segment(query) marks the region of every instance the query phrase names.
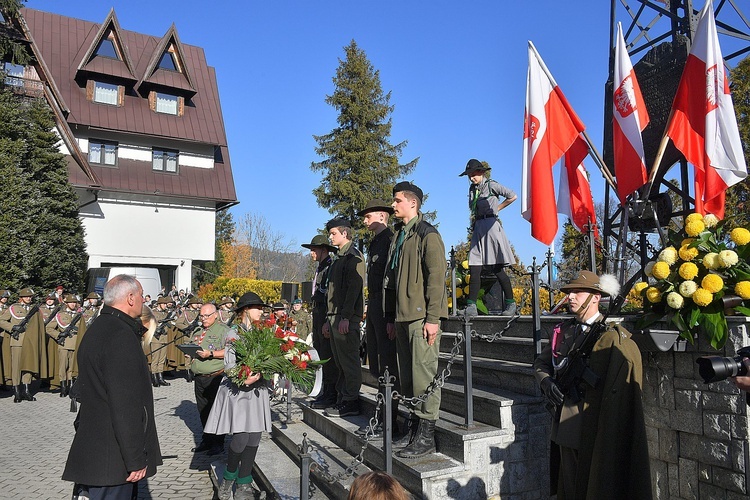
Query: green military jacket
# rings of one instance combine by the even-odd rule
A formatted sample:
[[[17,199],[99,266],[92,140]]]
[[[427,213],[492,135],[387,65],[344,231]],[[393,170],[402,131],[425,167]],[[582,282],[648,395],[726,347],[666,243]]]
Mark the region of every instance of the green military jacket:
[[[290,317],[297,322],[295,332],[300,339],[304,341],[309,334],[312,328],[312,321],[310,313],[301,308],[298,312],[293,310],[290,313]]]
[[[207,330],[201,329],[197,330],[193,337],[193,342],[201,346],[202,350],[208,351],[215,350],[213,351],[224,349],[227,335],[231,330],[228,326],[216,320]],[[218,371],[224,369],[224,361],[222,358],[212,359],[206,359],[194,358],[191,364],[191,371],[196,374],[210,374]]]
[[[78,313],[78,309],[72,311],[66,307],[58,312],[50,321],[46,327],[46,334],[55,339],[58,339],[60,334],[66,330]],[[77,320],[75,325],[72,329],[72,334],[65,338],[64,342],[60,347],[66,350],[72,351],[76,349],[77,341],[77,336],[78,330],[85,321],[82,314]]]
[[[327,315],[332,325],[336,323],[341,319],[345,319],[358,322],[362,320],[364,312],[364,298],[365,262],[363,254],[350,242],[340,248],[337,257],[332,263],[329,271],[327,296],[328,302]]]
[[[448,317],[447,298],[447,290],[445,284],[447,266],[444,246],[441,236],[434,227],[423,219],[423,215],[419,213],[416,221],[404,227],[404,223],[397,223],[389,251],[384,282],[384,290],[385,314],[387,318],[395,317],[396,322],[410,322],[420,320],[433,324],[440,324],[440,320]],[[398,233],[403,227],[406,232],[399,255],[394,257],[395,249],[398,239]]]

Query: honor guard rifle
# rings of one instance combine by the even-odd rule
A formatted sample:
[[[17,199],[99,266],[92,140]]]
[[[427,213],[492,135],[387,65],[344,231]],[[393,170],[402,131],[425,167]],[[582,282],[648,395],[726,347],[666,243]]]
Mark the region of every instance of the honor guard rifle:
[[[176,311],[171,309],[167,316],[159,322],[153,336],[157,339],[160,339],[166,332],[166,325],[174,319],[176,315]]]
[[[34,304],[21,322],[13,326],[10,333],[11,337],[15,340],[19,340],[21,334],[25,332],[28,323],[34,315],[38,312],[40,307],[39,304]]]
[[[44,326],[46,327],[60,310],[61,309],[63,305],[62,303],[58,303],[48,316],[44,321]]]
[[[70,323],[58,336],[56,340],[57,343],[62,346],[64,343],[66,338],[70,337],[78,332],[77,324],[83,315],[83,309],[81,309],[72,319]]]

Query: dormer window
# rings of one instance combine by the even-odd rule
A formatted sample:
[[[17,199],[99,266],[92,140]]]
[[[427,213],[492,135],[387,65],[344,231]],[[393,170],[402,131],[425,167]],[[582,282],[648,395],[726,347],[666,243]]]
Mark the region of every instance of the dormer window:
[[[179,71],[173,52],[168,50],[164,52],[159,62],[158,66],[160,69],[164,69],[174,71]]]
[[[179,99],[177,96],[161,93],[156,93],[156,105],[155,112],[162,113],[174,115],[178,115],[179,103]]]
[[[101,56],[119,60],[121,59],[115,45],[114,37],[111,31],[107,37],[103,38],[100,43],[95,52],[96,56]]]
[[[122,105],[124,101],[124,86],[112,84],[91,80],[89,80],[87,84],[87,98],[92,101],[103,104],[118,106]]]

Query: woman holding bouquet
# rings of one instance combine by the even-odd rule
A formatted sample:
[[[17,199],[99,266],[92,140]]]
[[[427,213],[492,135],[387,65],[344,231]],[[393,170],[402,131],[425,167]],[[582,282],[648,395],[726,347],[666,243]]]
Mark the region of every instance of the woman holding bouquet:
[[[216,399],[206,424],[206,432],[218,434],[232,434],[226,467],[218,496],[222,500],[232,498],[232,488],[236,480],[237,485],[234,499],[239,500],[265,497],[265,493],[252,487],[253,478],[251,474],[262,433],[271,431],[270,403],[267,382],[260,373],[255,373],[250,370],[240,370],[241,377],[229,377],[225,375],[218,390]],[[263,302],[257,294],[249,292],[240,297],[235,308],[240,324],[228,336],[227,349],[224,356],[225,374],[230,372],[237,362],[234,347],[231,342],[239,335],[252,330],[253,324],[260,322],[264,307],[270,307]]]

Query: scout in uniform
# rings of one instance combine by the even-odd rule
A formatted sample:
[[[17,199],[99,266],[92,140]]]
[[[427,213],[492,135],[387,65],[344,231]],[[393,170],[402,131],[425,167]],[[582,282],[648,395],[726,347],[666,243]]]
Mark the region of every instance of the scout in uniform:
[[[54,315],[46,327],[47,335],[55,339],[58,345],[57,367],[61,390],[60,397],[68,396],[72,385],[74,356],[78,340],[78,331],[85,323],[83,312],[80,308],[78,298],[72,294],[65,294],[63,299],[65,307]]]
[[[302,308],[302,299],[297,298],[292,301],[292,309],[289,315],[295,326],[294,331],[301,341],[305,342],[309,345],[312,345],[312,319],[309,313]]]

